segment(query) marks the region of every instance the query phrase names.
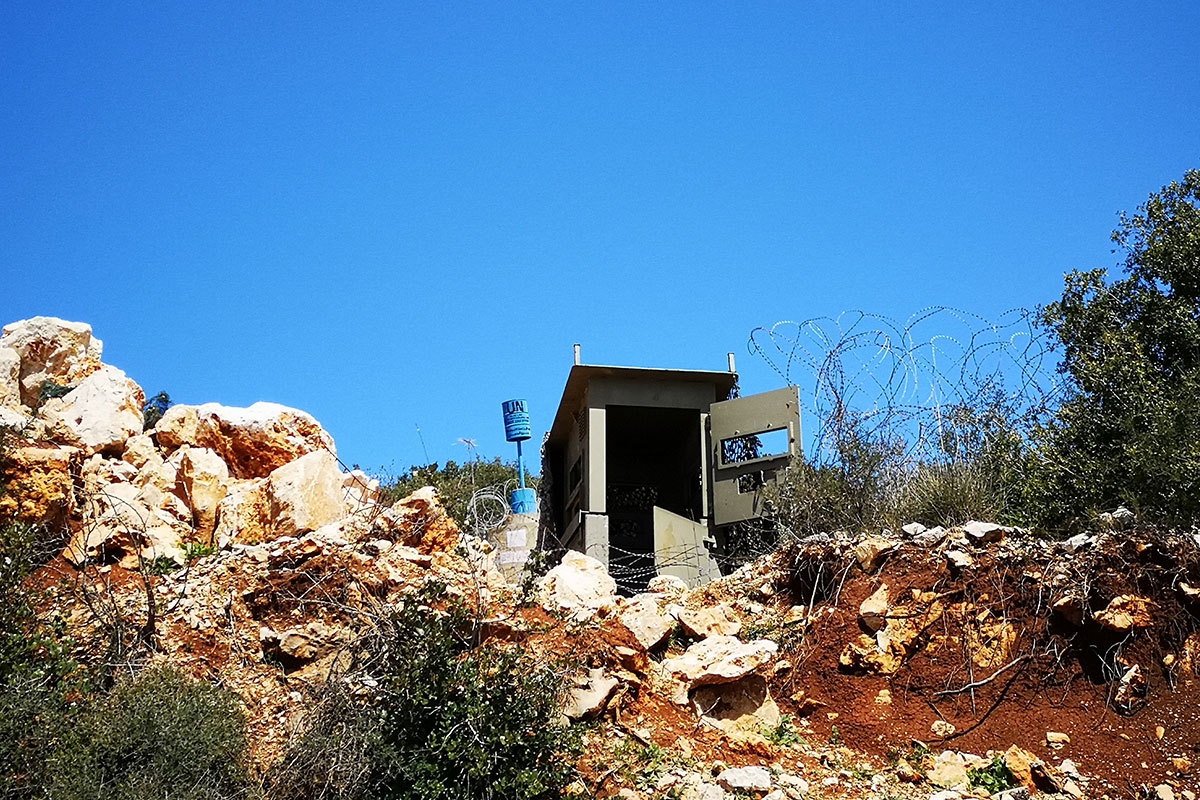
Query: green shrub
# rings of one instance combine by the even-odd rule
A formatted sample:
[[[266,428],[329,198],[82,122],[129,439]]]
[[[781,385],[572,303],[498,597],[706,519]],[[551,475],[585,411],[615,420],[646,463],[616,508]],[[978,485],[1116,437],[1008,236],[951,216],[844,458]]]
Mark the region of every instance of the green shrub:
[[[558,726],[563,681],[557,672],[514,649],[479,643],[471,619],[459,608],[437,613],[413,599],[383,617],[357,645],[345,673],[332,675],[319,697],[309,724],[268,777],[268,796],[280,800],[307,798],[382,798],[434,800],[441,798],[504,798],[508,800],[557,798],[574,775],[564,753],[573,747],[575,732]]]
[[[248,797],[251,785],[243,764],[244,747],[243,718],[237,699],[228,691],[187,678],[172,668],[151,668],[131,679],[120,680],[111,692],[90,702],[62,739],[53,760],[49,796],[56,800],[160,800],[209,800]]]
[[[49,379],[44,381],[39,388],[38,405],[40,406],[50,399],[63,397],[71,391],[74,387],[59,384]]]
[[[60,619],[45,624],[37,618],[23,582],[32,567],[42,531],[33,525],[10,524],[0,526],[0,796],[11,800],[41,796],[47,779],[46,768],[56,737],[64,729],[69,709],[67,693],[76,686],[77,668],[69,657],[71,642],[65,637]]]

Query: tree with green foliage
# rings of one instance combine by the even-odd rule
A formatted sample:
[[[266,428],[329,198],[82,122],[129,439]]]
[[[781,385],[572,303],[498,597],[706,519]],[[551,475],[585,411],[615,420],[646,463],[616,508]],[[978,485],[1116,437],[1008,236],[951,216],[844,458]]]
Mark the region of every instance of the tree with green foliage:
[[[1112,239],[1124,253],[1124,278],[1110,281],[1103,269],[1067,274],[1062,298],[1042,309],[1042,320],[1062,348],[1061,372],[1069,379],[1067,396],[1051,420],[1036,431],[1026,502],[1040,522],[1060,525],[1124,503],[1151,520],[1183,525],[1200,519],[1200,374],[1200,171],[1193,170],[1152,195],[1134,216],[1123,215]]]

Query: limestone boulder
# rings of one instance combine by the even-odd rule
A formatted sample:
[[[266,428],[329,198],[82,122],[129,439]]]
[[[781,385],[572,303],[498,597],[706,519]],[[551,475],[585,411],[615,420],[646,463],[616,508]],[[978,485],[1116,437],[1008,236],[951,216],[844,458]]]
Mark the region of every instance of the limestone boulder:
[[[0,408],[19,410],[22,406],[21,402],[20,367],[21,362],[19,352],[7,346],[0,346]]]
[[[129,570],[151,565],[161,557],[182,565],[186,561],[180,544],[187,529],[159,511],[148,507],[137,498],[137,487],[123,481],[103,482],[103,469],[97,469],[87,481],[90,491],[84,504],[83,523],[73,534],[62,552],[64,559],[78,567],[90,561],[100,563],[118,563]]]
[[[864,572],[873,573],[886,557],[896,550],[899,546],[899,542],[881,537],[869,537],[856,544],[853,549],[853,553],[861,568]]]
[[[342,499],[341,476],[335,457],[327,451],[319,450],[307,454],[272,471],[267,479],[268,508],[274,534],[278,536],[291,536],[312,531],[345,516],[346,510]]]
[[[272,403],[258,402],[247,408],[228,407],[213,403],[195,406],[177,405],[170,408],[153,428],[154,436],[159,445],[172,449],[185,445],[211,449],[227,464],[232,477],[244,479],[266,477],[273,471],[309,453],[323,451],[335,455],[333,439],[316,420],[305,412]]]
[[[426,555],[454,550],[461,537],[457,524],[441,504],[433,487],[424,487],[398,501],[377,516],[370,530],[371,535],[375,538],[384,539],[413,548]]]
[[[71,471],[72,462],[78,459],[79,451],[74,448],[22,447],[10,450],[0,473],[0,522],[17,521],[58,525],[65,523],[70,509],[75,504],[75,494]]]
[[[705,638],[716,635],[725,636],[735,636],[740,632],[742,624],[735,612],[725,602],[712,607],[684,608],[677,611],[676,615],[681,625],[690,636],[697,638]]]
[[[322,658],[337,649],[345,639],[344,632],[317,620],[305,625],[277,631],[265,626],[260,629],[260,643],[264,653],[277,659],[287,672]]]
[[[214,533],[215,541],[224,539],[249,544],[256,544],[274,539],[266,479],[234,480],[226,486],[227,493],[218,504],[217,523]]]
[[[24,428],[30,423],[31,419],[30,415],[20,408],[13,408],[0,405],[0,427],[4,427],[20,429]]]
[[[189,448],[180,461],[178,472],[178,486],[191,511],[195,535],[200,541],[210,541],[215,530],[217,514],[220,502],[225,497],[230,476],[226,463],[213,451],[206,448]]]
[[[982,521],[970,521],[961,527],[967,539],[974,544],[979,545],[1003,541],[1006,536],[1015,532],[1015,528]]]
[[[58,443],[79,448],[86,454],[123,450],[126,440],[142,432],[144,396],[142,389],[119,369],[109,366],[102,366],[85,378],[71,391],[62,397],[48,400],[40,410],[50,436]]]
[[[674,575],[662,574],[651,578],[647,585],[647,593],[659,595],[672,599],[678,599],[687,593],[689,588],[687,583],[684,579]]]
[[[161,459],[154,444],[153,440],[148,434],[137,434],[128,438],[125,442],[122,454],[122,460],[140,470],[146,463],[157,457]]]
[[[663,610],[660,604],[662,596],[646,593],[634,597],[622,604],[618,619],[633,635],[643,650],[650,650],[663,642],[675,628],[676,622],[674,618]]]
[[[371,477],[361,470],[356,469],[342,476],[342,486],[344,501],[350,513],[360,513],[373,510],[380,500],[380,485],[378,480]]]
[[[709,724],[724,731],[732,739],[742,741],[753,741],[761,738],[763,731],[778,728],[782,718],[779,708],[770,694],[766,680],[759,675],[750,674],[733,682],[703,686],[695,690],[691,697],[694,705],[699,707]]]
[[[716,776],[717,782],[726,790],[736,792],[766,792],[770,790],[772,785],[771,773],[767,768],[760,766],[745,766],[725,769]]]
[[[878,589],[859,605],[859,622],[871,631],[878,631],[887,624],[886,616],[889,605],[889,589],[887,584],[881,584]]]
[[[702,686],[732,682],[744,677],[772,658],[778,650],[776,643],[769,640],[743,642],[734,636],[723,636],[718,635],[706,638],[692,645],[680,656],[664,659],[659,666],[666,680],[674,685],[669,688],[672,700],[678,704],[687,705],[689,692],[693,689]]]
[[[538,581],[536,589],[538,601],[549,611],[563,612],[580,621],[590,619],[599,612],[613,609],[617,603],[616,584],[602,563],[591,557],[568,549],[561,562]]]
[[[1155,603],[1145,598],[1132,595],[1122,595],[1112,599],[1104,609],[1096,613],[1093,618],[1100,626],[1118,633],[1125,633],[1131,630],[1148,628],[1154,625],[1153,612],[1158,608]]]
[[[74,386],[100,367],[102,343],[92,335],[91,326],[84,323],[70,322],[52,317],[35,317],[5,325],[0,331],[0,349],[6,348],[15,351],[20,358],[19,381],[20,403],[31,409],[38,409],[40,391],[44,382],[50,381],[62,386]]]
[[[619,683],[617,679],[606,675],[603,668],[593,668],[588,671],[586,675],[577,677],[567,695],[563,714],[571,720],[592,718],[603,712]]]
[[[944,751],[934,762],[927,773],[926,778],[932,785],[946,789],[966,789],[968,784],[967,764],[962,755],[952,751]]]

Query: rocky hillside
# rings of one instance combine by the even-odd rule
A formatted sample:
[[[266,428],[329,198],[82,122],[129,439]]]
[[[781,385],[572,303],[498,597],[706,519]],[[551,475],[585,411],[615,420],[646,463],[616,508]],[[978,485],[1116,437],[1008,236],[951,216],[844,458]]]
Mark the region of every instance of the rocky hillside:
[[[1200,537],[1138,531],[1118,514],[1105,532],[1054,543],[984,521],[946,530],[915,525],[869,537],[832,534],[792,543],[720,580],[697,589],[662,575],[642,595],[621,597],[599,561],[571,552],[543,576],[516,586],[496,570],[488,544],[459,532],[430,489],[383,508],[376,483],[363,473],[340,470],[331,437],[308,414],[263,402],[242,410],[212,404],[174,407],[143,432],[144,392],[118,369],[101,363],[101,347],[87,325],[38,318],[6,326],[0,339],[0,423],[8,426],[0,518],[44,523],[63,534],[30,579],[42,616],[63,619],[81,662],[166,663],[235,692],[246,712],[251,759],[260,774],[277,762],[347,649],[386,607],[434,588],[470,608],[488,641],[564,666],[563,724],[582,726],[584,741],[572,794],[583,797],[937,798],[1044,793],[1075,797],[1195,797],[1200,761]]]

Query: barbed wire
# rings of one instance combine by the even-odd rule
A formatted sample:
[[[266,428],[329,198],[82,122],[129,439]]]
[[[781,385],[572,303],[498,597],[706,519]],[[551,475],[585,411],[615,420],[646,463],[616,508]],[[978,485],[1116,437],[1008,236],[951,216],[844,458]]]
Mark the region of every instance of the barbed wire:
[[[806,431],[806,457],[819,464],[833,459],[849,424],[856,427],[861,435],[902,448],[906,460],[936,458],[946,445],[944,434],[948,416],[956,409],[1005,408],[1011,420],[1055,406],[1065,388],[1046,332],[1038,327],[1036,311],[1021,308],[1010,310],[991,321],[977,314],[940,306],[924,309],[902,323],[885,316],[861,311],[846,311],[835,317],[816,317],[801,321],[783,321],[751,331],[747,349],[762,360],[786,382],[799,387]]]

